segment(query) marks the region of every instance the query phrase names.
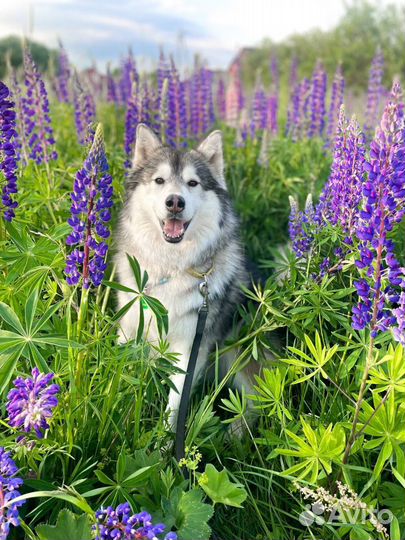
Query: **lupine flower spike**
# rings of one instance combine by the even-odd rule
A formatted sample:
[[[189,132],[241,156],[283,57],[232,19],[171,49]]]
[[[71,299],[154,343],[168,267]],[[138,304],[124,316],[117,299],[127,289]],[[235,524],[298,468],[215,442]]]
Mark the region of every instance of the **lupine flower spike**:
[[[16,114],[14,108],[14,102],[10,100],[10,93],[8,88],[4,83],[0,81],[0,172],[4,177],[5,183],[2,189],[2,208],[4,219],[10,222],[15,216],[14,209],[18,206],[17,202],[13,199],[14,194],[17,193],[17,160],[16,149],[17,145],[16,120]]]
[[[95,133],[93,142],[88,155],[81,169],[77,173],[74,185],[74,190],[71,195],[72,201],[71,211],[72,215],[68,222],[73,229],[66,241],[69,246],[77,246],[68,257],[65,270],[66,278],[69,285],[77,285],[82,278],[83,288],[88,289],[92,283],[96,287],[101,284],[106,268],[106,258],[108,247],[106,241],[110,235],[110,231],[107,225],[111,218],[112,196],[113,192],[111,176],[108,172],[108,165],[105,153],[102,125],[98,124]]]
[[[96,512],[96,519],[97,525],[93,528],[97,531],[96,540],[157,540],[162,539],[162,535],[167,526],[163,524],[152,525],[152,516],[146,512],[142,512],[134,515],[128,502],[118,505],[116,509],[110,506],[106,508],[102,508]],[[163,538],[163,540],[177,540],[177,535],[173,532],[169,532]]]
[[[24,500],[15,503],[11,502],[22,494],[17,490],[23,485],[23,480],[17,477],[18,469],[12,458],[10,457],[10,453],[5,451],[4,447],[0,447],[0,540],[6,540],[9,534],[11,525],[15,527],[20,526],[20,521],[18,508],[25,504]]]
[[[382,51],[378,49],[371,63],[368,87],[367,103],[366,107],[365,118],[364,131],[369,141],[373,137],[375,129],[377,125],[377,121],[382,94],[382,80],[384,68],[384,57]]]
[[[48,95],[43,81],[36,67],[29,51],[25,48],[24,53],[25,85],[27,89],[26,96],[23,101],[24,114],[26,119],[25,126],[27,130],[26,136],[27,136],[31,152],[29,157],[33,159],[37,164],[46,163],[57,158],[57,154],[54,148],[55,142],[49,112],[49,106]]]
[[[56,384],[50,384],[54,377],[53,373],[44,374],[39,372],[38,368],[32,369],[32,377],[24,378],[18,377],[14,382],[14,388],[9,392],[8,397],[7,409],[9,416],[9,422],[12,427],[21,428],[26,432],[34,431],[39,438],[43,438],[43,431],[49,428],[48,420],[52,417],[53,410],[58,404],[58,400],[56,396],[60,391],[60,387]]]
[[[394,83],[390,98],[385,108],[380,125],[371,144],[370,160],[364,164],[368,177],[363,186],[364,201],[357,229],[357,235],[360,241],[360,258],[355,262],[363,276],[355,284],[360,300],[353,309],[352,327],[359,330],[369,327],[372,337],[398,324],[394,335],[400,342],[404,341],[401,307],[393,312],[390,306],[404,300],[402,295],[405,290],[404,272],[395,256],[395,245],[389,234],[395,224],[400,222],[405,212],[405,145],[404,114],[401,89],[398,83]]]
[[[88,144],[94,134],[91,127],[95,120],[96,114],[96,109],[94,100],[89,90],[84,88],[77,74],[75,74],[74,83],[74,98],[75,120],[77,134],[79,142],[82,145]]]

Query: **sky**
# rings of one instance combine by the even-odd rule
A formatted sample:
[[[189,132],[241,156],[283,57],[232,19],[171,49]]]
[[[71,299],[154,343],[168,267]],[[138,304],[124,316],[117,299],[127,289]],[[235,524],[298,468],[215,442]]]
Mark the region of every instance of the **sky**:
[[[316,28],[327,30],[333,27],[344,13],[346,4],[351,4],[354,0],[275,0],[118,0],[114,2],[105,0],[1,0],[0,38],[11,34],[30,37],[49,46],[56,47],[59,38],[66,48],[73,63],[80,69],[95,62],[103,70],[109,60],[115,67],[130,45],[138,59],[139,68],[149,69],[156,61],[161,45],[169,53],[173,53],[178,64],[183,67],[192,62],[193,55],[199,52],[212,68],[225,68],[241,46],[253,46],[266,37],[277,42],[294,33],[300,33]],[[384,5],[391,0],[378,0]]]

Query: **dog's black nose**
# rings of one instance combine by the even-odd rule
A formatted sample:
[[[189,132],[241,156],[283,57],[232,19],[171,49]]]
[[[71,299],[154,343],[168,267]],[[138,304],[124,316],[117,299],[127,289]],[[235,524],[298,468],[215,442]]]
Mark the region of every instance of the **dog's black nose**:
[[[167,209],[172,213],[179,213],[183,211],[185,207],[185,200],[182,196],[173,194],[168,196],[165,202],[166,206]]]

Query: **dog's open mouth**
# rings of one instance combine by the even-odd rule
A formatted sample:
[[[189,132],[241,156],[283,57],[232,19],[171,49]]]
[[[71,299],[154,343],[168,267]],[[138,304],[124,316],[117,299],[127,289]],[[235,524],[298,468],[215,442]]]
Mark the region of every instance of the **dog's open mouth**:
[[[189,225],[190,221],[186,221],[174,218],[169,218],[162,221],[162,228],[164,239],[168,242],[172,243],[176,243],[180,242],[183,238],[186,230]]]

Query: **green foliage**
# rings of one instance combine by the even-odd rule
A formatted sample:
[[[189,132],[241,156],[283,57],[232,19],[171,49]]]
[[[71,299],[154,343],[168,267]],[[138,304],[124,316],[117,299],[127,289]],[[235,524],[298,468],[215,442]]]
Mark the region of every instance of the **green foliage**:
[[[366,88],[369,75],[369,67],[378,45],[382,49],[385,59],[385,84],[389,87],[396,73],[403,73],[405,68],[402,52],[405,46],[405,12],[402,6],[393,3],[381,6],[376,2],[364,0],[357,0],[345,8],[346,12],[333,29],[328,31],[312,30],[305,33],[292,35],[280,43],[273,43],[268,39],[263,42],[261,46],[250,50],[243,59],[243,75],[246,85],[253,85],[256,73],[259,69],[266,83],[270,81],[269,60],[275,54],[279,60],[283,86],[288,89],[291,60],[295,57],[298,61],[300,77],[309,77],[317,60],[321,59],[331,78],[337,65],[341,61],[347,85],[363,92]]]
[[[207,464],[204,472],[199,479],[199,484],[215,505],[217,503],[237,507],[241,507],[247,496],[247,493],[243,486],[239,483],[231,482],[229,478],[228,473],[225,469],[219,472],[213,464]]]
[[[332,470],[332,464],[341,462],[345,446],[345,434],[343,428],[338,425],[333,427],[331,423],[326,429],[321,425],[315,430],[301,417],[301,424],[304,437],[300,437],[291,431],[286,429],[287,435],[291,441],[291,444],[297,446],[297,450],[289,449],[276,449],[276,453],[283,455],[301,458],[297,464],[283,471],[283,475],[296,475],[300,480],[309,477],[309,482],[314,483],[317,481],[319,475],[330,474]]]
[[[183,491],[178,487],[173,490],[170,500],[163,498],[162,503],[165,518],[167,523],[173,522],[176,527],[179,540],[208,540],[211,534],[211,530],[208,523],[213,514],[213,507],[201,501],[204,495],[200,489],[193,489],[187,492]]]
[[[6,74],[7,60],[13,67],[17,68],[21,66],[23,62],[22,47],[22,39],[15,36],[11,36],[0,39],[0,78],[3,79]],[[57,52],[48,48],[44,45],[30,40],[25,40],[31,51],[34,60],[42,72],[47,70],[51,60],[56,60]]]
[[[93,536],[90,523],[87,515],[83,514],[79,516],[72,513],[71,511],[64,509],[59,514],[56,524],[55,526],[42,524],[37,526],[35,530],[40,540],[91,540]]]
[[[27,375],[35,365],[43,371],[53,371],[61,389],[60,402],[43,440],[30,435],[16,444],[16,431],[9,428],[4,406],[1,419],[2,444],[12,451],[25,479],[25,533],[28,538],[52,533],[50,527],[79,527],[85,517],[60,512],[67,507],[87,514],[94,522],[94,510],[101,505],[129,501],[135,513],[146,508],[153,516],[178,532],[180,540],[208,539],[212,533],[218,538],[286,540],[313,538],[351,538],[376,532],[370,525],[316,522],[308,529],[298,519],[307,501],[296,487],[321,488],[335,494],[338,479],[357,493],[360,501],[377,510],[387,508],[394,513],[391,536],[405,531],[404,408],[404,351],[387,332],[376,339],[372,365],[366,380],[358,421],[348,459],[344,459],[369,348],[369,333],[353,331],[350,321],[351,308],[356,299],[353,283],[357,276],[354,250],[339,261],[334,253],[345,237],[339,227],[326,227],[316,236],[308,261],[297,260],[286,245],[289,210],[288,195],[293,195],[303,204],[310,190],[316,200],[329,172],[331,158],[322,141],[293,142],[279,137],[271,141],[269,166],[258,166],[258,142],[249,141],[245,149],[234,148],[234,131],[224,126],[228,184],[242,220],[242,229],[249,253],[261,263],[266,279],[245,294],[249,302],[239,310],[243,323],[213,356],[213,377],[203,382],[193,398],[187,428],[189,480],[185,480],[172,454],[173,435],[167,431],[165,408],[177,357],[166,340],[167,312],[162,305],[146,293],[148,277],[134,257],[129,259],[135,280],[131,302],[116,314],[114,292],[120,289],[112,263],[102,287],[87,294],[65,283],[64,274],[69,196],[75,171],[82,163],[83,151],[72,136],[74,114],[70,105],[58,105],[53,108],[60,157],[54,167],[55,184],[48,194],[46,168],[29,165],[20,180],[20,206],[16,221],[0,230],[0,259],[2,270],[0,282],[0,381],[4,400],[14,377]],[[113,172],[116,203],[112,210],[115,223],[123,192],[122,110],[103,104],[98,111],[104,123],[109,161]],[[160,331],[160,340],[149,344],[142,339],[146,318],[141,319],[136,339],[124,345],[117,345],[118,318],[133,304],[152,316]],[[238,370],[244,369],[253,358],[260,366],[247,389],[224,389]],[[225,353],[236,357],[232,370],[221,383],[222,358]],[[328,256],[335,269],[320,277],[320,263]],[[241,426],[247,431],[238,438],[231,433]],[[282,244],[282,257],[275,246]]]

